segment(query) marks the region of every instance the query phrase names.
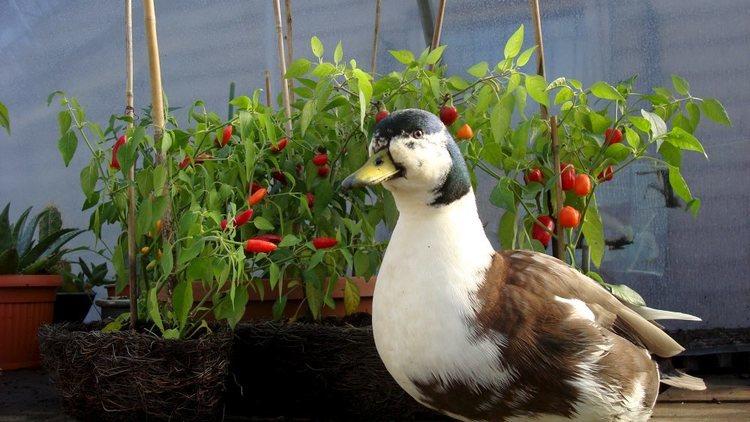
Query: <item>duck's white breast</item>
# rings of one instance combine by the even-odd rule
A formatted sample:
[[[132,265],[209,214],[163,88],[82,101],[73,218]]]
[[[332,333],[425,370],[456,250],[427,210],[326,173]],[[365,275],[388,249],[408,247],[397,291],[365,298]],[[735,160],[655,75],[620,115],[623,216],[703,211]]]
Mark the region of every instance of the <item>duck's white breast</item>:
[[[462,221],[447,214],[426,218],[411,218],[402,215],[391,239],[380,270],[373,300],[373,327],[376,345],[381,358],[391,374],[408,393],[419,400],[422,394],[416,384],[438,381],[446,384],[455,379],[479,385],[498,385],[510,379],[513,374],[501,365],[499,355],[506,339],[499,335],[494,338],[477,338],[472,326],[474,311],[473,296],[490,263],[494,251],[481,229],[474,242],[465,242],[468,235],[475,231],[476,221]]]

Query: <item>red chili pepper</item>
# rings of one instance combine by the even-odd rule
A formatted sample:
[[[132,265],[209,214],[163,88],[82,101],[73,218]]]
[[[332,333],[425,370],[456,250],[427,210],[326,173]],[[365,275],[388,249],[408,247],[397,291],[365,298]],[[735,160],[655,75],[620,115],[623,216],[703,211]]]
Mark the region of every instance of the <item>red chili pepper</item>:
[[[375,122],[378,123],[385,118],[388,117],[389,113],[388,110],[384,109],[382,109],[376,114],[375,118]]]
[[[236,216],[235,217],[233,221],[235,227],[239,227],[245,224],[251,219],[253,214],[253,209],[249,209],[241,213]]]
[[[281,242],[282,238],[280,235],[271,233],[266,233],[268,234],[262,234],[254,237],[251,239],[261,240],[277,244]]]
[[[286,184],[287,182],[286,176],[283,172],[279,170],[276,170],[272,172],[272,177],[283,184]]]
[[[118,170],[121,168],[119,161],[117,157],[117,153],[121,146],[126,143],[126,138],[124,134],[118,138],[113,147],[112,152],[112,157],[110,167]]]
[[[231,138],[233,131],[233,127],[232,125],[228,125],[224,127],[222,135],[222,146],[223,146],[227,145]]]
[[[282,137],[284,138],[279,139],[276,145],[271,145],[270,150],[273,153],[278,153],[285,149],[288,143],[288,139],[286,137]]]
[[[546,215],[543,215],[538,217],[539,222],[535,222],[532,228],[532,238],[537,240],[541,242],[543,246],[547,247],[553,235],[549,232],[553,232],[555,228],[554,220],[550,216]],[[543,226],[539,224],[540,221],[543,225]],[[549,230],[545,230],[544,226],[545,227]]]
[[[440,108],[439,115],[440,119],[444,124],[446,126],[450,126],[456,121],[458,117],[458,113],[457,109],[453,106],[446,105]]]
[[[306,198],[307,202],[309,208],[312,208],[314,204],[315,200],[315,196],[311,192],[307,192],[306,194]]]
[[[272,252],[278,248],[277,245],[271,242],[263,240],[253,238],[246,241],[244,250],[249,253],[268,253]]]
[[[186,168],[191,164],[192,160],[190,156],[186,156],[179,164],[179,168],[181,169],[185,169]]]
[[[228,225],[228,221],[226,219],[222,219],[220,223],[220,226],[222,230],[226,230]]]
[[[324,165],[319,167],[318,166],[317,173],[319,177],[325,177],[329,175],[330,171],[330,167],[328,165]]]
[[[567,191],[574,189],[575,185],[576,174],[574,166],[571,164],[563,163],[560,165],[561,175],[560,173],[562,189]]]
[[[327,164],[328,162],[328,155],[325,153],[319,153],[314,156],[312,160],[313,164],[314,164],[319,167]]]
[[[605,181],[609,181],[613,179],[613,167],[610,165],[601,172],[598,174],[597,179],[601,182]]]
[[[253,194],[260,189],[264,188],[259,184],[255,182],[252,182],[250,189],[250,193]]]
[[[253,206],[260,202],[266,195],[268,190],[264,188],[260,188],[250,195],[247,200],[249,206]]]
[[[326,237],[317,237],[312,240],[313,246],[317,249],[327,249],[335,246],[338,244],[338,240],[334,238]]]
[[[619,129],[615,128],[607,128],[605,131],[605,144],[609,145],[622,142],[622,133]]]

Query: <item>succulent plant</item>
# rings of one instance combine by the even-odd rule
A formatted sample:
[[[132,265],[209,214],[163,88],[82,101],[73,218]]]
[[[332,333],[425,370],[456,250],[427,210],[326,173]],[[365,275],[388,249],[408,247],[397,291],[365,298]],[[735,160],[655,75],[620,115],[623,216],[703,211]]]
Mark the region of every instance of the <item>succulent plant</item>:
[[[7,274],[45,274],[54,273],[53,268],[56,268],[62,257],[71,250],[63,248],[67,243],[85,231],[69,228],[62,228],[60,213],[54,206],[49,206],[28,221],[31,207],[25,210],[14,224],[10,224],[9,215],[10,204],[7,204],[0,215],[0,275]],[[34,235],[38,230],[38,236]]]

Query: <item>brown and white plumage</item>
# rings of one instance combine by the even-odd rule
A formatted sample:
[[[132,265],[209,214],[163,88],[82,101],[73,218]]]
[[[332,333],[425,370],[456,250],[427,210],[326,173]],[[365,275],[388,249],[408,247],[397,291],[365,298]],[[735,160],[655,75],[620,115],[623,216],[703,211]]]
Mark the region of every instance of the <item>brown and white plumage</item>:
[[[658,391],[659,370],[651,356],[671,357],[684,349],[647,318],[695,318],[688,315],[625,305],[590,278],[549,255],[528,251],[494,251],[484,232],[464,162],[448,132],[435,116],[420,110],[407,110],[394,113],[377,125],[371,147],[373,169],[360,171],[344,182],[352,186],[381,182],[393,195],[400,214],[380,268],[373,302],[373,328],[377,349],[387,369],[402,388],[423,404],[460,420],[645,420],[650,416]],[[701,387],[701,382],[693,377],[682,383],[678,375],[671,378],[673,384]]]

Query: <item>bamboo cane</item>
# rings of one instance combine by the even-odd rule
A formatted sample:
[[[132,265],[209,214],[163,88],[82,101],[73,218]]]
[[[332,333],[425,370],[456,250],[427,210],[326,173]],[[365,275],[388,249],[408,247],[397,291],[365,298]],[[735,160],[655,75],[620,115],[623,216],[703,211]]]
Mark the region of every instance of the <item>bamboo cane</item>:
[[[286,66],[284,39],[282,28],[282,22],[280,0],[273,0],[275,19],[275,23],[277,35],[277,42],[279,62],[280,72],[280,77],[286,121],[286,136],[291,139],[292,133],[291,107],[288,83],[285,82]]]
[[[537,74],[545,78],[544,48],[542,30],[540,9],[538,0],[529,0],[534,28],[534,32],[537,51]],[[555,171],[560,171],[560,157],[558,133],[557,121],[555,116],[548,117],[548,108],[544,105],[540,103],[540,112],[542,119],[549,120],[550,126],[551,146]],[[556,224],[556,237],[553,241],[553,250],[554,254],[558,259],[565,260],[565,242],[564,231],[560,224]],[[553,211],[554,216],[558,216],[563,203],[563,194],[560,174],[557,178],[555,185],[555,205]],[[548,202],[552,203],[551,195],[548,195]]]
[[[436,21],[435,26],[433,32],[431,45],[429,50],[433,50],[439,46],[442,31],[443,21],[445,10],[447,0],[440,0],[438,11],[436,17]],[[428,69],[431,70],[434,68],[434,65],[429,65]]]
[[[157,32],[155,10],[153,0],[143,0],[145,30],[148,49],[151,90],[152,111],[154,145],[160,145],[165,125],[165,112],[164,108]],[[166,242],[172,243],[173,238],[172,215],[171,202],[169,202],[162,218],[162,235]],[[171,296],[176,280],[174,273],[168,276],[167,288],[169,301],[171,302]],[[161,163],[165,160],[165,156],[159,147],[156,156],[156,162]],[[163,187],[163,194],[167,194],[169,189],[168,181]]]
[[[128,171],[128,186],[127,193],[128,199],[127,222],[128,268],[128,277],[130,308],[130,329],[135,330],[137,315],[137,299],[139,295],[137,279],[136,236],[136,202],[134,184],[135,176],[135,162]],[[134,117],[133,72],[132,20],[132,0],[125,0],[125,63],[126,81],[125,94],[126,100],[125,113],[131,120],[127,124],[127,129],[132,129],[133,125],[132,120]]]
[[[373,43],[372,51],[371,56],[371,72],[374,77],[376,70],[377,52],[378,48],[379,38],[380,18],[381,10],[381,0],[376,0],[376,7],[374,28]]]
[[[144,20],[148,50],[150,75],[152,107],[152,114],[154,134],[154,140],[157,145],[163,135],[165,115],[163,102],[159,51],[156,24],[155,10],[153,0],[143,0],[144,14]],[[157,162],[162,162],[164,157],[160,150],[157,154]]]
[[[267,70],[264,71],[266,104],[270,108],[272,104],[272,96],[271,87],[270,72]]]
[[[540,11],[538,0],[529,0],[531,9],[532,18],[534,26],[534,32],[537,49],[537,74],[545,78],[545,71],[544,52],[542,31]],[[546,106],[540,104],[540,111],[543,119],[548,119],[548,111]]]
[[[291,0],[285,0],[285,9],[286,29],[285,33],[286,49],[286,60],[288,64],[291,64],[293,60],[293,22],[292,15]],[[292,78],[287,80],[288,85],[288,89],[290,93],[290,102],[293,103],[294,101],[294,84]]]

